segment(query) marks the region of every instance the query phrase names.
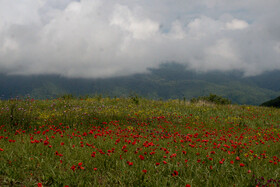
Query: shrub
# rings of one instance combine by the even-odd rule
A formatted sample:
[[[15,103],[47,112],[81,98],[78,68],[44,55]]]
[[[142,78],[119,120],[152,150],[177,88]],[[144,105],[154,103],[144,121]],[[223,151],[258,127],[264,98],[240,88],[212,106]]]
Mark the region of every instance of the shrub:
[[[201,97],[191,99],[191,103],[196,103],[200,101],[210,102],[211,103],[224,105],[231,104],[231,101],[229,99],[225,98],[222,97],[214,94],[210,94],[209,96],[199,96]]]
[[[134,104],[138,105],[139,103],[140,98],[139,98],[137,94],[131,94],[129,97]]]
[[[65,100],[71,100],[76,98],[71,94],[65,94],[61,96],[60,99]]]

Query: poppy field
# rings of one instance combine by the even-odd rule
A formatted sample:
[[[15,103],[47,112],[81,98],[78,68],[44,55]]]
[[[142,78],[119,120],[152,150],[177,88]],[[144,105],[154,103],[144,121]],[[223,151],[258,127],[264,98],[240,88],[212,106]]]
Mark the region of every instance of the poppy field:
[[[280,186],[280,109],[252,106],[224,105],[216,105],[208,103],[191,104],[187,102],[178,100],[158,101],[139,98],[104,98],[96,96],[91,98],[75,99],[36,100],[30,99],[0,101],[0,186],[10,185],[19,186],[178,186]]]

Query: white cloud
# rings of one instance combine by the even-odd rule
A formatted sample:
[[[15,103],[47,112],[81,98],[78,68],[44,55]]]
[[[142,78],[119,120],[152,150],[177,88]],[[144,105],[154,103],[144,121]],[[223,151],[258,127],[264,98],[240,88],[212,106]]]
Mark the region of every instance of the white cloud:
[[[226,29],[233,30],[238,30],[247,28],[249,26],[247,22],[242,20],[234,19],[230,22],[226,23]]]
[[[173,39],[181,40],[185,38],[186,36],[186,32],[185,32],[183,27],[180,21],[177,20],[173,22],[169,33],[168,35]]]
[[[106,1],[96,0],[63,0],[59,1],[51,0],[0,1],[0,72],[12,74],[28,74],[57,73],[65,76],[86,77],[105,77],[143,72],[149,67],[155,67],[165,61],[175,61],[186,64],[197,70],[225,70],[236,69],[243,70],[248,75],[259,73],[266,70],[280,69],[279,58],[280,44],[275,41],[280,41],[280,25],[273,19],[280,16],[278,9],[280,2],[276,0],[263,1],[259,0],[238,1],[222,0],[204,0],[200,1],[180,0],[176,2],[169,0],[134,1],[128,0],[110,0]]]
[[[280,53],[280,42],[279,42],[275,44],[274,49],[279,55]]]
[[[204,37],[209,37],[210,35],[214,35],[219,33],[223,27],[222,23],[218,20],[215,20],[209,17],[203,16],[200,17],[195,19],[188,24],[188,34],[192,37],[199,40],[203,40]]]
[[[128,36],[132,35],[133,38],[137,40],[140,39],[145,39],[149,38],[153,36],[157,33],[159,28],[159,24],[149,19],[140,19],[134,16],[127,6],[117,5],[116,6],[110,23],[113,25],[116,25],[120,27],[123,31],[127,31],[128,33],[127,34]]]
[[[0,51],[4,54],[11,52],[9,51],[16,52],[18,49],[18,45],[16,41],[11,38],[5,38],[3,42],[1,43],[3,44],[1,48],[0,47]]]
[[[219,39],[215,44],[211,46],[206,48],[205,53],[205,65],[207,66],[207,61],[209,62],[216,63],[217,65],[217,67],[209,67],[207,68],[216,69],[219,67],[219,69],[224,70],[229,70],[234,68],[236,69],[240,69],[237,67],[239,64],[239,58],[237,53],[232,46],[231,41],[230,39],[224,38],[223,39]]]

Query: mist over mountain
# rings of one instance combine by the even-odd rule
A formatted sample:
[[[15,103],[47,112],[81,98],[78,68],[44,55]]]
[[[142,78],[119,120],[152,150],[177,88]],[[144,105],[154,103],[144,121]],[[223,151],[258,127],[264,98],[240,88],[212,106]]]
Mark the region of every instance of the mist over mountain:
[[[111,97],[126,97],[132,94],[137,94],[140,96],[152,99],[181,99],[185,98],[188,100],[195,97],[209,95],[210,93],[219,95],[230,99],[233,103],[240,104],[258,105],[271,99],[275,98],[280,95],[280,71],[274,71],[268,72],[255,76],[245,77],[241,71],[218,71],[198,72],[190,69],[183,65],[175,63],[165,63],[156,68],[149,68],[147,73],[138,74],[109,78],[90,79],[80,78],[68,78],[58,75],[34,75],[30,76],[10,75],[0,74],[0,98],[5,99],[14,98],[18,96],[25,97],[29,96],[33,98],[39,99],[56,98],[64,94],[72,94],[75,96],[80,96],[100,94]]]
[[[170,0],[133,1],[129,0],[59,0],[39,0],[37,1],[0,1],[0,99],[7,99],[19,96],[24,97],[28,96],[39,99],[55,98],[68,93],[78,96],[100,94],[112,97],[128,96],[135,93],[147,98],[158,99],[190,99],[194,97],[207,95],[211,93],[231,99],[233,103],[257,105],[274,98],[280,95],[279,73],[280,69],[280,23],[276,18],[280,16],[280,0],[267,1],[259,0],[238,1],[226,0],[221,1],[213,0],[196,1],[186,0],[179,0],[175,3]]]

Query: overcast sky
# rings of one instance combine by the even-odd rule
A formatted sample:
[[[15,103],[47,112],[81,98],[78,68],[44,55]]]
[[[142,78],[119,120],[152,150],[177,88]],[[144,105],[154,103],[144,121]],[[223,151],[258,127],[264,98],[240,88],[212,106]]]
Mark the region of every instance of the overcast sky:
[[[59,74],[70,77],[107,77],[145,72],[148,67],[156,67],[161,63],[173,61],[188,65],[188,67],[199,71],[218,70],[242,70],[247,75],[254,75],[268,70],[280,69],[280,0],[274,0],[82,0],[78,1],[70,0],[0,0],[0,73],[13,74]]]

